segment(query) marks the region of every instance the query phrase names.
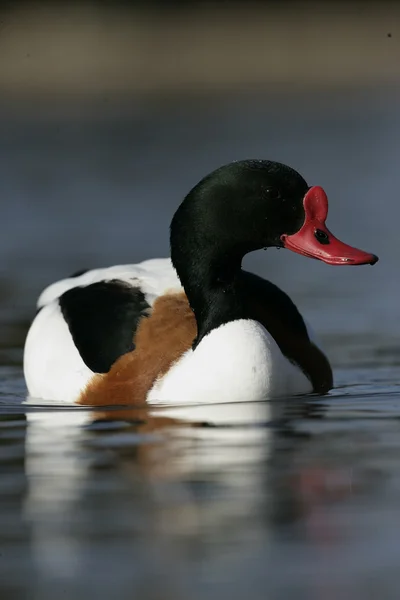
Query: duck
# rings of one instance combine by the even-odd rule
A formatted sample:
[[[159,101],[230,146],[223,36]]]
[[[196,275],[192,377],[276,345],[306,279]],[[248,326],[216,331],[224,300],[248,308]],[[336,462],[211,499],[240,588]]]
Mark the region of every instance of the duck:
[[[275,284],[242,268],[242,260],[248,253],[272,247],[283,248],[334,266],[375,264],[379,257],[341,242],[327,229],[328,199],[323,187],[308,185],[302,175],[285,164],[270,160],[248,159],[223,165],[207,175],[191,189],[175,211],[170,226],[170,258],[150,258],[140,263],[81,271],[48,286],[39,296],[36,315],[27,334],[24,350],[24,375],[30,397],[88,406],[193,404],[254,401],[308,394],[326,394],[334,386],[332,367],[309,325],[289,296]]]

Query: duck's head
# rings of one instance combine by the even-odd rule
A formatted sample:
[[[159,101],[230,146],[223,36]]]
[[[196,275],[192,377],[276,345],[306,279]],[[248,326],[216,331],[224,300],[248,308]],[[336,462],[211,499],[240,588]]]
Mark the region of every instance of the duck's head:
[[[202,251],[206,256],[233,257],[241,258],[250,251],[265,247],[283,247],[305,256],[321,260],[332,265],[351,265],[376,264],[378,257],[341,242],[327,229],[328,200],[324,190],[318,186],[310,187],[299,173],[284,164],[263,160],[246,160],[229,164],[218,169],[206,177],[191,190],[177,211],[171,225],[171,252],[175,263],[184,250],[189,253]]]

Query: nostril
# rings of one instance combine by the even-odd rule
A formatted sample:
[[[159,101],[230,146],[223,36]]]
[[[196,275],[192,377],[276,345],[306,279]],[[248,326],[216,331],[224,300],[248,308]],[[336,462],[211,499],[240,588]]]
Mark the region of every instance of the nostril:
[[[328,234],[322,230],[318,229],[317,228],[314,232],[314,235],[318,242],[325,245],[330,243]]]

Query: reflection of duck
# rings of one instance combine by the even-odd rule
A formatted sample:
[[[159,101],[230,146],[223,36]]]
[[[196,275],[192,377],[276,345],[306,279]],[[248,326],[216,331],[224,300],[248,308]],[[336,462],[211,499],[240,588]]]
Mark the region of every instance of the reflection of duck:
[[[83,409],[28,412],[27,471],[29,490],[25,496],[24,518],[32,531],[30,550],[34,560],[36,581],[53,597],[62,584],[68,591],[95,586],[99,597],[109,596],[115,588],[122,598],[128,588],[140,596],[187,598],[207,573],[219,573],[237,585],[248,585],[249,580],[269,585],[272,579],[283,585],[281,597],[286,597],[287,581],[298,589],[308,588],[318,566],[329,560],[330,532],[349,546],[345,536],[358,529],[346,519],[340,520],[340,505],[353,491],[353,486],[346,486],[346,475],[352,473],[360,448],[341,440],[342,423],[334,425],[327,446],[315,426],[315,420],[329,403],[317,405],[314,400],[283,401],[260,404],[265,407],[269,404],[279,406],[288,418],[283,427],[190,427],[175,420],[153,418],[153,409],[107,410],[102,407],[93,411]],[[371,489],[380,489],[381,481],[369,480]],[[235,405],[225,405],[226,411],[235,412]],[[92,572],[102,574],[93,583]],[[332,461],[333,456],[341,457],[342,461]],[[132,570],[132,556],[137,567]],[[299,568],[303,578],[299,582]],[[256,588],[265,591],[265,585]]]
[[[264,247],[277,246],[335,265],[375,264],[377,257],[351,247],[337,240],[325,227],[329,203],[321,187],[310,187],[297,172],[279,163],[256,160],[231,163],[211,173],[190,191],[174,215],[171,225],[171,262],[167,259],[149,261],[135,265],[90,271],[54,284],[43,292],[38,303],[39,310],[26,340],[24,363],[26,380],[31,396],[96,405],[153,402],[224,402],[314,392],[325,393],[332,387],[332,372],[326,357],[312,341],[302,316],[287,295],[271,283],[240,268],[244,254]]]
[[[154,503],[159,527],[165,532],[175,533],[184,531],[191,536],[198,535],[211,526],[217,531],[228,528],[234,535],[235,528],[243,533],[238,537],[245,539],[254,525],[263,538],[266,533],[301,524],[304,529],[292,533],[317,544],[330,544],[332,528],[327,515],[330,506],[347,500],[354,492],[354,483],[349,465],[332,463],[330,454],[321,453],[321,436],[312,432],[316,424],[325,418],[325,406],[314,401],[285,399],[279,402],[263,403],[264,408],[271,404],[268,424],[254,421],[253,426],[205,427],[199,423],[157,416],[152,409],[101,410],[93,412],[92,437],[100,436],[102,448],[109,446],[118,456],[119,466],[129,479],[144,485]],[[109,422],[115,421],[121,429],[122,438],[115,431],[106,432]],[[226,408],[232,419],[227,414],[226,423],[234,419],[235,404]],[[337,531],[339,538],[343,532]]]

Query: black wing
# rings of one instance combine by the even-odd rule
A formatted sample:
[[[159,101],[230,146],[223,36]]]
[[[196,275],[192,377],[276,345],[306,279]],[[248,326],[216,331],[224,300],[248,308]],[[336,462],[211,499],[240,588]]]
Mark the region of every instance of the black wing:
[[[266,314],[270,313],[273,318],[278,318],[281,322],[286,324],[293,334],[309,340],[307,329],[302,316],[294,303],[288,295],[276,285],[265,279],[252,273],[245,271],[241,272],[242,281],[246,289],[246,293],[251,297],[259,300],[264,305]]]
[[[60,308],[76,346],[85,364],[93,371],[97,373],[103,373],[108,372],[112,364],[122,355],[135,349],[133,338],[140,320],[147,315],[150,307],[141,289],[130,285],[120,280],[113,280],[94,283],[88,286],[72,288],[64,293],[59,299]]]

